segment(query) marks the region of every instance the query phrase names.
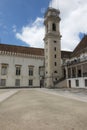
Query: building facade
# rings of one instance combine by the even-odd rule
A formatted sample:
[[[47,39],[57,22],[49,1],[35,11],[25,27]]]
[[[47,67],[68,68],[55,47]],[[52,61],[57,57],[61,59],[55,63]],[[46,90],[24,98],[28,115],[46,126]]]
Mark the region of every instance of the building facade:
[[[38,48],[27,47],[8,45],[4,44],[0,44],[0,88],[13,87],[44,87],[49,88],[60,87],[79,88],[87,88],[87,35],[84,36],[84,37],[78,45],[74,50],[73,52],[63,51],[61,51],[61,39],[59,23],[60,25],[60,19],[59,14],[60,14],[59,10],[54,9],[52,8],[48,8],[45,14],[44,19],[45,30],[44,45],[44,49]]]
[[[15,46],[0,44],[0,86],[3,87],[39,87],[40,85],[40,83],[42,79],[43,74],[42,71],[44,63],[44,54],[43,56],[44,52],[43,49],[32,48],[24,47]]]
[[[71,58],[67,58],[63,65],[64,69],[65,69],[66,73],[67,87],[72,88],[86,88],[87,86],[87,36],[85,35],[81,41],[71,54],[70,57]]]

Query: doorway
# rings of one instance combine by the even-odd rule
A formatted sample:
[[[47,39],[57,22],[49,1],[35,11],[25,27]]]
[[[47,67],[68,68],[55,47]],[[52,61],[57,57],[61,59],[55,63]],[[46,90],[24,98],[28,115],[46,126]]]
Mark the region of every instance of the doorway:
[[[71,80],[69,80],[69,88],[71,88]]]

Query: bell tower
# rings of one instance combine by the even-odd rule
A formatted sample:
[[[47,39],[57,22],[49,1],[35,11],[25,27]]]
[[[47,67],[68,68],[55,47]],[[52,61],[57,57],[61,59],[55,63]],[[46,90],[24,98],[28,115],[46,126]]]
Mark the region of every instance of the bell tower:
[[[60,43],[61,37],[59,28],[60,18],[59,16],[60,12],[59,10],[52,8],[48,8],[45,14],[44,18],[45,32],[44,43],[45,63],[45,87],[49,88],[53,88],[54,87],[54,83],[58,81],[61,77],[62,74],[60,73],[62,72],[61,69],[61,50]]]

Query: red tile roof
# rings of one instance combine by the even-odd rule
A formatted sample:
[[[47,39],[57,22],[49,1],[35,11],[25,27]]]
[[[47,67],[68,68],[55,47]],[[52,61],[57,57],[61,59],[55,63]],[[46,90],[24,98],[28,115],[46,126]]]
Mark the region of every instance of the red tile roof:
[[[71,57],[72,52],[68,51],[61,51],[61,57],[62,59],[66,59]]]
[[[14,45],[0,44],[0,51],[5,51],[9,52],[20,53],[33,55],[44,56],[44,49],[38,48],[28,47],[18,46]]]
[[[28,47],[20,46],[12,45],[4,44],[0,44],[0,51],[4,51],[16,53],[28,54],[33,55],[44,56],[44,49],[38,48]],[[61,51],[61,58],[70,58],[70,57],[72,53],[73,52],[65,51]]]
[[[85,49],[87,52],[87,35],[85,35],[78,45],[77,45],[72,54],[72,57],[77,56],[78,56],[82,53],[80,52],[85,52]]]

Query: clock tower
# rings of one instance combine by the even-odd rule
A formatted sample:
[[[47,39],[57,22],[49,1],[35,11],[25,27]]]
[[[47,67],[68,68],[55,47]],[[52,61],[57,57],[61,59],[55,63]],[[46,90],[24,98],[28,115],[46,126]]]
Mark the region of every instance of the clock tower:
[[[60,18],[59,16],[60,12],[59,10],[52,8],[48,8],[45,14],[44,19],[45,30],[44,45],[45,61],[45,87],[49,88],[53,88],[54,87],[54,83],[58,81],[61,77],[62,74],[61,71],[62,73],[61,68],[61,50],[60,43],[61,37],[59,28]]]

